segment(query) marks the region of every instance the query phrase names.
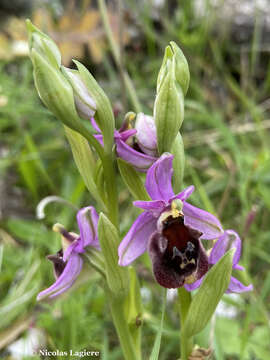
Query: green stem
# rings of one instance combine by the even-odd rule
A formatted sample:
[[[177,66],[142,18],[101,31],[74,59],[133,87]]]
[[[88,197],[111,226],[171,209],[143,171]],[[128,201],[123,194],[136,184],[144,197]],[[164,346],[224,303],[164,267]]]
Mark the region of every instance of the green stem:
[[[183,287],[182,287],[178,289],[179,305],[180,320],[181,330],[180,343],[181,349],[180,347],[181,353],[181,360],[188,360],[188,356],[191,354],[193,345],[193,339],[191,338],[187,338],[184,331],[184,325],[192,299],[190,292],[189,292]]]
[[[103,158],[102,159],[103,166],[106,185],[107,195],[107,203],[108,217],[113,224],[114,224],[117,229],[119,228],[118,219],[118,203],[117,190],[116,177],[114,165],[114,159],[113,152],[109,153],[105,153]]]
[[[137,113],[141,111],[141,106],[138,98],[133,84],[127,72],[123,67],[120,57],[120,49],[113,36],[112,30],[109,21],[106,5],[104,0],[98,0],[98,4],[105,32],[116,64],[119,70],[123,75],[123,79],[131,102],[134,108]]]
[[[123,353],[126,360],[141,360],[141,355],[136,350],[131,336],[129,327],[126,321],[124,310],[124,302],[122,298],[121,299],[117,298],[113,298],[111,294],[108,294],[108,298],[110,299],[110,306],[113,319],[114,323],[120,342]]]

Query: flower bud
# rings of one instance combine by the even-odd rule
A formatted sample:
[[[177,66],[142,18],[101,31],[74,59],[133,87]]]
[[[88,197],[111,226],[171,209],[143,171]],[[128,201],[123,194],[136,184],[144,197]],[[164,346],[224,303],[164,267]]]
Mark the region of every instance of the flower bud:
[[[189,86],[190,76],[188,64],[186,59],[182,51],[177,45],[176,43],[171,41],[170,44],[173,50],[175,61],[175,75],[177,83],[181,86],[184,95],[186,95]]]
[[[182,51],[175,42],[170,42],[170,46],[166,47],[162,65],[159,72],[157,82],[157,93],[159,90],[160,86],[169,70],[170,66],[174,65],[175,78],[177,83],[181,88],[185,96],[189,86],[190,76],[188,64],[186,59]]]
[[[188,89],[190,76],[189,71],[188,64],[181,50],[174,42],[170,42],[170,46],[166,47],[162,65],[159,72],[157,82],[157,95],[154,107],[154,115],[157,131],[157,136],[158,150],[160,155],[164,152],[170,152],[173,144],[182,124],[184,116],[184,96]]]
[[[146,154],[152,156],[157,156],[157,141],[156,128],[155,123],[153,117],[146,115],[140,112],[137,116],[135,125],[135,129],[137,130],[136,136],[137,142],[142,151]]]
[[[76,109],[80,117],[87,120],[94,116],[96,109],[96,104],[89,91],[86,86],[82,80],[78,71],[69,69],[63,66],[61,67],[62,71],[69,81],[73,89],[74,94],[74,98]]]
[[[47,61],[34,49],[32,51],[31,57],[34,69],[34,79],[37,90],[40,97],[43,102],[54,114],[58,118],[66,125],[76,131],[80,132],[82,125],[77,115],[74,103],[72,88],[68,81],[60,71],[54,67]]]
[[[59,50],[57,46],[52,39],[42,32],[37,28],[33,25],[28,18],[26,21],[28,31],[30,56],[32,59],[32,50],[36,50],[49,64],[56,68],[59,68],[61,64],[61,55]]]
[[[79,77],[87,90],[88,96],[95,102],[96,106],[95,120],[102,133],[104,142],[104,146],[105,152],[111,152],[112,147],[113,143],[113,139],[115,124],[114,117],[112,109],[110,102],[108,98],[102,89],[91,74],[84,65],[83,66],[80,62],[73,60],[78,69]]]
[[[168,72],[168,69],[172,61],[173,55],[172,48],[169,46],[168,45],[165,49],[163,60],[158,76],[157,81],[157,93],[159,92],[160,88],[161,85],[165,77]]]
[[[162,79],[161,83],[160,83],[154,106],[154,116],[157,132],[157,137],[158,151],[160,155],[165,152],[171,152],[171,148],[183,122],[184,114],[184,97],[181,88],[177,83],[175,77],[175,58],[168,62],[168,70]]]

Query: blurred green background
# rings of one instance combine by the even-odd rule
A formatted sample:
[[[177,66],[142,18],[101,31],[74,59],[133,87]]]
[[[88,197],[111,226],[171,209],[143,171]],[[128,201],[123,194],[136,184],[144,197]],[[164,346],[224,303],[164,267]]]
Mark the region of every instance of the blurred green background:
[[[185,185],[195,184],[197,192],[190,198],[194,204],[218,215],[225,228],[234,228],[243,240],[242,264],[247,268],[242,280],[247,284],[251,281],[255,291],[239,296],[225,296],[212,322],[196,339],[201,346],[214,348],[213,359],[270,359],[269,339],[270,261],[270,148],[269,144],[270,126],[270,55],[270,7],[267,1],[232,0],[224,1],[197,0],[183,1],[121,1],[109,1],[108,9],[114,36],[122,50],[122,65],[130,75],[145,113],[151,114],[155,96],[155,83],[165,47],[172,39],[181,47],[189,63],[191,74],[191,81],[185,104],[185,118],[182,128],[186,154]],[[77,58],[86,65],[109,96],[120,126],[125,113],[133,109],[125,95],[125,89],[107,42],[96,1],[59,1],[1,0],[0,9],[0,282],[0,359],[30,359],[33,348],[41,347],[50,350],[99,350],[103,360],[123,359],[104,297],[95,273],[86,269],[73,288],[56,301],[36,304],[36,294],[53,282],[52,266],[44,257],[59,250],[61,239],[50,229],[55,222],[63,223],[69,230],[78,231],[75,219],[76,208],[60,203],[50,203],[45,210],[46,216],[43,220],[36,217],[36,206],[46,196],[57,195],[79,208],[93,203],[77,171],[61,125],[41,103],[34,87],[31,62],[27,56],[27,38],[24,20],[28,17],[39,27],[53,38],[59,46],[66,66],[71,66],[71,58]],[[143,358],[147,359],[151,351],[161,315],[161,289],[154,281],[150,270],[140,259],[137,263],[145,310],[143,326]],[[160,360],[177,359],[179,343],[177,300],[171,291],[168,298]],[[131,204],[131,197],[119,179],[121,220],[123,234],[137,215]]]

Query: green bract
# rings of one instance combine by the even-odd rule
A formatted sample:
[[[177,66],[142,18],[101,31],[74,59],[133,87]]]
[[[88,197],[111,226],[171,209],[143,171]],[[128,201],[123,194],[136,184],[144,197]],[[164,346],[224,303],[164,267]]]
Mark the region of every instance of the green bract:
[[[73,156],[79,172],[82,177],[87,188],[93,197],[100,204],[103,209],[105,209],[105,205],[100,193],[99,193],[94,177],[94,171],[93,171],[96,167],[96,163],[90,146],[86,139],[77,132],[74,131],[68,127],[65,127],[65,132],[70,144]]]
[[[115,227],[103,213],[100,213],[100,216],[98,224],[98,237],[99,241],[105,261],[105,267],[106,271],[107,283],[112,293],[118,296],[120,292],[123,295],[128,289],[128,269],[118,266],[118,255],[117,251],[119,243],[119,239],[117,231]]]
[[[193,299],[188,312],[183,331],[187,337],[193,336],[204,329],[214,312],[222,296],[229,286],[232,269],[232,265],[235,249],[233,248],[224,255],[211,269],[207,274],[202,284]]]

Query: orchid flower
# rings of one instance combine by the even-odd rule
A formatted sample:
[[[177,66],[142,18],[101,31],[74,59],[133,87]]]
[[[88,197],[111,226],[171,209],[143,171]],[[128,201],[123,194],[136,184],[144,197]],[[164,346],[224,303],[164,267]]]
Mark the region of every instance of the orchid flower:
[[[56,255],[49,255],[47,258],[53,263],[54,269],[54,274],[56,279],[55,283],[48,288],[39,293],[36,300],[40,300],[46,297],[53,298],[68,290],[73,284],[81,272],[83,264],[83,260],[80,254],[84,253],[86,248],[89,246],[100,250],[100,248],[97,235],[98,215],[94,207],[88,206],[90,207],[81,208],[77,214],[77,221],[80,232],[80,235],[68,232],[61,225],[57,224],[54,226],[54,230],[61,233],[62,237],[62,249],[58,251]]]
[[[193,290],[192,284],[199,284],[211,265],[216,262],[224,253],[226,249],[222,252],[221,244],[228,231],[224,232],[220,221],[213,215],[188,203],[187,199],[194,190],[194,186],[190,186],[178,194],[174,194],[171,182],[173,170],[172,165],[173,155],[165,152],[151,167],[147,172],[145,188],[153,201],[134,201],[134,205],[144,210],[134,223],[122,241],[118,249],[119,259],[119,265],[127,266],[147,250],[152,262],[154,276],[159,284],[167,288],[177,288],[185,285],[188,290]],[[215,240],[219,239],[214,246],[212,255],[209,260],[201,240]],[[235,255],[234,266],[239,269],[238,263],[240,255],[239,245]],[[235,286],[232,291],[237,291]]]
[[[146,172],[149,168],[157,159],[157,144],[156,129],[153,117],[140,113],[139,113],[136,118],[135,128],[130,128],[129,122],[125,121],[120,129],[114,131],[114,137],[116,145],[116,151],[118,156],[130,164],[134,166],[135,169],[141,172]],[[91,118],[92,125],[98,133],[95,137],[103,146],[103,139],[101,132],[94,119],[95,118]]]

